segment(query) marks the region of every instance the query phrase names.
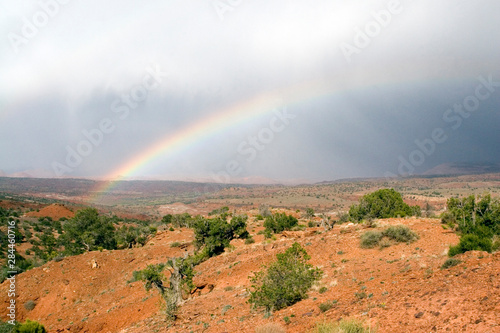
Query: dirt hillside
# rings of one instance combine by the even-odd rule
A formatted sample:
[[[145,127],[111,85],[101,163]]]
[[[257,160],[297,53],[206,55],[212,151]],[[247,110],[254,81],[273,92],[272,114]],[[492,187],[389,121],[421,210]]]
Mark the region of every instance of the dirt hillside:
[[[305,231],[285,233],[272,242],[264,241],[263,235],[255,235],[261,228],[261,223],[251,222],[248,228],[256,240],[255,244],[246,244],[240,240],[233,241],[234,249],[197,266],[194,282],[200,289],[181,306],[178,320],[170,325],[160,311],[162,303],[157,291],[146,292],[142,281],[128,283],[134,270],[144,269],[148,264],[164,262],[170,257],[182,255],[186,251],[192,251],[192,247],[170,247],[173,242],[191,243],[193,239],[192,231],[187,229],[159,232],[145,247],[116,251],[92,252],[51,262],[17,276],[18,303],[18,320],[28,318],[39,321],[51,332],[121,332],[126,333],[161,332],[254,332],[255,327],[271,322],[279,323],[289,332],[306,332],[318,322],[354,317],[365,320],[382,332],[500,332],[500,253],[470,252],[460,256],[462,263],[449,269],[439,269],[447,258],[448,245],[458,243],[458,236],[442,228],[438,219],[380,219],[378,229],[388,225],[405,224],[418,233],[421,239],[413,243],[393,245],[383,249],[360,249],[360,235],[367,230],[361,226],[350,224],[335,226],[332,231],[316,233],[321,228],[309,228]],[[250,274],[275,259],[276,254],[282,252],[297,240],[311,256],[311,263],[322,268],[324,273],[321,282],[310,291],[308,298],[265,319],[262,311],[252,311],[247,301]],[[0,285],[0,314],[5,318],[7,301],[7,282]],[[333,307],[325,312],[320,311],[319,304],[332,301]],[[24,306],[30,300],[35,302],[35,308],[29,312]],[[97,262],[98,268],[92,268],[92,261]],[[320,287],[327,287],[326,292],[320,293]],[[284,317],[289,317],[289,324],[285,323]]]
[[[38,212],[36,211],[29,212],[25,214],[28,217],[49,217],[53,219],[54,220],[58,220],[63,217],[67,218],[71,218],[74,217],[75,213],[63,205],[61,204],[52,204],[50,205],[45,207],[39,210]]]

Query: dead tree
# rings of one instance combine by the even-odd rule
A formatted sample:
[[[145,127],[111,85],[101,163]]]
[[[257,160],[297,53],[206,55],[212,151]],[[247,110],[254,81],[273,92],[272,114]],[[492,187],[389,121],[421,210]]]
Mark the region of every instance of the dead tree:
[[[321,226],[323,227],[325,231],[328,231],[332,229],[335,223],[335,221],[331,219],[331,217],[324,214],[322,214],[320,215],[321,219]]]
[[[169,287],[164,290],[163,297],[166,302],[166,313],[168,318],[174,320],[176,319],[176,313],[179,305],[183,304],[182,291],[183,283],[186,276],[183,272],[185,268],[185,262],[188,257],[188,253],[186,252],[184,257],[173,258],[169,260],[167,268],[171,274],[169,279],[170,283]]]

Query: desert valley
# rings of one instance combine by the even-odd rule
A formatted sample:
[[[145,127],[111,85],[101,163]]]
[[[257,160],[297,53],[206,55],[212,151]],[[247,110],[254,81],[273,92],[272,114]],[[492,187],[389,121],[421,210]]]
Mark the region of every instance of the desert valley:
[[[367,332],[498,332],[500,328],[500,256],[497,236],[493,235],[488,252],[481,248],[450,256],[450,248],[460,243],[465,231],[460,221],[450,222],[450,199],[476,196],[478,208],[489,193],[494,216],[500,192],[500,174],[418,177],[395,179],[361,179],[292,186],[272,185],[230,185],[151,181],[121,182],[105,193],[94,193],[103,186],[97,180],[0,178],[0,204],[4,221],[13,220],[16,226],[16,257],[21,273],[16,275],[16,322],[36,321],[50,332],[352,332],[336,330],[341,325],[357,325]],[[283,304],[272,297],[286,297],[278,291],[266,294],[259,284],[272,281],[266,278],[255,279],[256,274],[276,266],[277,258],[295,247],[306,251],[301,267],[311,272],[311,281],[297,280],[310,285],[299,297]],[[405,206],[413,209],[389,218],[357,215],[368,202],[371,193],[390,193],[401,193]],[[0,289],[2,321],[7,321],[10,283],[4,267]],[[95,218],[110,228],[97,231],[76,231],[78,221],[89,221]],[[178,300],[173,311],[170,295],[175,281],[180,282]],[[231,236],[220,240],[214,227],[229,228]],[[7,264],[7,249],[3,247],[3,265]],[[97,238],[109,234],[112,243]],[[1,226],[2,234],[7,234],[7,221]],[[393,237],[390,231],[404,231]],[[280,281],[286,286],[286,275]],[[322,272],[313,277],[313,270]]]

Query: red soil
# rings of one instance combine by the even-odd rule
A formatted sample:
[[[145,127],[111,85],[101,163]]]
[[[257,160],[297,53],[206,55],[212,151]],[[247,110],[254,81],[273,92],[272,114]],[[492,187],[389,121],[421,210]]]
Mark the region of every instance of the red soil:
[[[26,213],[25,216],[30,217],[50,217],[54,220],[58,220],[63,217],[67,218],[71,218],[74,217],[75,213],[63,205],[59,204],[53,204],[40,209],[38,212],[34,211]]]
[[[201,289],[180,305],[179,320],[170,325],[160,310],[162,303],[157,291],[146,292],[142,282],[127,283],[133,271],[145,268],[149,264],[166,262],[169,257],[178,256],[193,249],[170,248],[173,241],[192,242],[192,231],[187,229],[161,232],[144,247],[126,250],[95,252],[51,262],[17,276],[18,304],[18,321],[28,318],[42,322],[50,332],[121,332],[125,333],[162,332],[254,332],[255,327],[271,322],[279,323],[289,332],[306,332],[318,322],[338,320],[342,318],[358,318],[378,327],[378,332],[500,332],[500,253],[470,252],[458,257],[464,262],[450,269],[440,270],[441,266],[447,258],[446,251],[449,245],[458,243],[458,236],[442,228],[438,219],[385,219],[378,223],[385,225],[406,224],[421,236],[415,243],[394,245],[384,249],[360,249],[359,236],[367,230],[352,224],[336,226],[331,231],[315,234],[309,229],[303,232],[293,232],[282,235],[274,242],[264,243],[262,234],[254,236],[256,244],[245,244],[240,240],[233,241],[234,249],[197,266],[194,282]],[[324,274],[320,283],[310,291],[308,298],[265,319],[262,311],[252,311],[247,301],[248,276],[276,258],[276,254],[282,252],[295,241],[300,242],[311,256],[311,263],[322,268]],[[0,315],[5,319],[8,285],[4,282],[0,287]],[[317,305],[332,300],[339,301],[329,310],[322,313]],[[250,222],[249,230],[254,234],[261,229],[261,222]],[[36,307],[30,312],[22,306],[29,300],[35,301]],[[91,263],[93,258],[100,266],[92,270]],[[329,288],[325,293],[319,293],[319,287]],[[285,324],[284,316],[289,316],[290,324]]]

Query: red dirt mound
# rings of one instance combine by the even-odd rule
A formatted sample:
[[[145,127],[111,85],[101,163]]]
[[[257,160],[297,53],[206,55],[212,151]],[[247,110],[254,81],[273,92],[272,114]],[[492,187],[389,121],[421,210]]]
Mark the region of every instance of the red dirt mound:
[[[31,217],[50,217],[54,220],[58,220],[63,217],[67,218],[71,218],[74,217],[75,213],[63,205],[59,204],[52,204],[41,209],[37,212],[30,212],[25,214],[26,216]]]

